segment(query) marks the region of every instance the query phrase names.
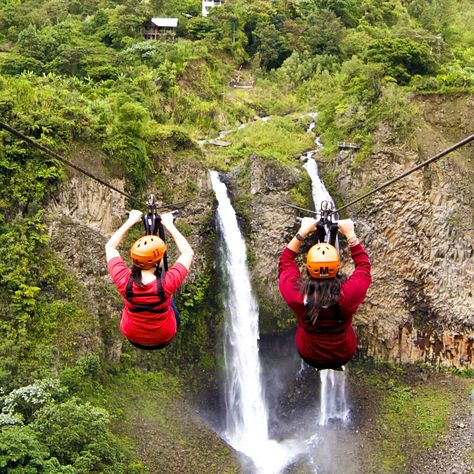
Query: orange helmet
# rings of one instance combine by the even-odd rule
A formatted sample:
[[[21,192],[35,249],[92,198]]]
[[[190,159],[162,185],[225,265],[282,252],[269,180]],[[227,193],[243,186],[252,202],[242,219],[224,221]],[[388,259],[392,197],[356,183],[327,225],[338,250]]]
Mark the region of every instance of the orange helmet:
[[[327,278],[333,278],[337,275],[340,265],[340,258],[338,250],[332,245],[322,242],[324,243],[319,243],[311,247],[307,255],[306,265],[311,276],[311,277],[320,279]]]
[[[133,264],[142,269],[151,269],[158,261],[162,259],[167,248],[163,240],[159,237],[155,235],[145,235],[139,239],[132,245],[130,253]]]

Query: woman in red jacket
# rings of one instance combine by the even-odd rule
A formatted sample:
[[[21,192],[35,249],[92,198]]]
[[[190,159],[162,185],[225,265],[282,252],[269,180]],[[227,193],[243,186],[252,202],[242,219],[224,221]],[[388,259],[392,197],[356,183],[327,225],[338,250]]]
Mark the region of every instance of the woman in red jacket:
[[[161,214],[161,222],[174,240],[180,254],[175,264],[168,269],[162,278],[160,264],[166,250],[166,246],[162,239],[155,235],[147,235],[137,240],[131,247],[132,271],[126,266],[117,249],[129,229],[142,220],[142,211],[132,210],[127,221],[115,232],[105,246],[108,271],[113,281],[124,300],[124,307],[121,318],[120,329],[123,335],[136,347],[149,350],[160,349],[169,344],[176,334],[179,327],[179,315],[172,301],[173,294],[181,285],[187,275],[193,259],[194,252],[185,238],[174,225],[172,213]]]
[[[356,351],[356,334],[351,324],[353,316],[364,299],[371,282],[371,266],[367,253],[355,234],[353,222],[349,219],[338,221],[339,231],[346,237],[355,268],[349,278],[339,273],[340,259],[338,250],[329,244],[323,243],[314,245],[308,252],[306,264],[309,277],[303,278],[295,261],[298,252],[305,238],[316,229],[316,220],[312,218],[303,218],[299,231],[281,253],[279,261],[279,289],[286,302],[295,313],[297,318],[296,344],[299,354],[305,362],[318,369],[338,369],[348,362]]]

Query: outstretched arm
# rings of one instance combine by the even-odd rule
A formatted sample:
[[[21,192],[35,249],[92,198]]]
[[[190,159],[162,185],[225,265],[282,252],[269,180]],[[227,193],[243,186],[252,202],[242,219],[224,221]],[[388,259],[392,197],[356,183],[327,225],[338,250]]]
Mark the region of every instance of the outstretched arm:
[[[194,256],[194,252],[186,238],[179,231],[174,224],[174,216],[171,212],[160,215],[161,221],[163,225],[173,238],[180,253],[176,263],[181,263],[185,268],[189,270]]]
[[[305,217],[301,220],[301,224],[298,233],[292,239],[287,246],[291,251],[298,253],[303,242],[306,237],[312,232],[316,230],[316,226],[317,222],[314,218]]]
[[[352,313],[354,313],[362,302],[371,283],[371,266],[369,258],[365,249],[359,241],[354,229],[354,222],[350,219],[338,220],[339,231],[346,237],[350,250],[351,255],[355,265],[355,269],[348,279],[343,285],[341,295],[339,302],[340,307]]]
[[[134,225],[142,220],[142,212],[137,210],[131,210],[129,216],[127,220],[111,237],[105,246],[106,258],[107,262],[111,260],[112,258],[120,256],[118,248],[124,237],[127,233]]]

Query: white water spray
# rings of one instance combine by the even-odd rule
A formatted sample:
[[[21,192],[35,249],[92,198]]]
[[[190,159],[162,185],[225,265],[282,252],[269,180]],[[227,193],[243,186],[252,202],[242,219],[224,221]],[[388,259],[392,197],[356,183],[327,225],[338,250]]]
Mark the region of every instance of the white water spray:
[[[307,160],[304,166],[308,173],[312,182],[312,194],[314,205],[316,211],[320,210],[322,201],[330,201],[334,207],[334,202],[323,183],[319,176],[318,166],[316,162],[312,156],[315,152],[308,152],[307,156]]]
[[[226,314],[224,351],[226,379],[225,395],[226,401],[226,430],[223,436],[232,447],[253,460],[257,474],[277,474],[301,451],[296,444],[290,442],[280,443],[269,439],[268,430],[268,413],[264,398],[261,380],[261,370],[258,351],[258,308],[252,293],[248,269],[245,243],[238,226],[236,215],[229,198],[225,184],[220,181],[217,171],[210,171],[211,181],[218,203],[217,215],[218,219],[218,228],[223,236],[223,268],[227,284],[225,303]]]

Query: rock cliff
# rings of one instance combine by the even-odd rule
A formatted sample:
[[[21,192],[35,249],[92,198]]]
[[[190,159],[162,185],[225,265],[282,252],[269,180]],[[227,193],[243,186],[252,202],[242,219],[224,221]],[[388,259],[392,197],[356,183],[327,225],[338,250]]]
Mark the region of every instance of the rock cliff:
[[[427,363],[431,365],[462,368],[474,368],[474,322],[472,293],[474,270],[473,239],[473,176],[472,157],[474,145],[469,145],[400,181],[350,209],[347,214],[359,223],[358,231],[370,254],[373,265],[373,282],[367,298],[356,319],[361,354],[385,361],[400,363]],[[370,156],[359,164],[357,154],[343,151],[333,158],[316,157],[323,167],[323,176],[337,174],[336,187],[341,201],[346,202],[409,169],[472,133],[472,96],[415,99],[421,112],[414,135],[408,142],[396,141],[396,131],[381,125],[375,136],[375,143]],[[276,202],[288,198],[290,190],[303,179],[305,171],[296,161],[292,171],[259,160],[255,155],[250,161],[247,185],[237,191],[251,196],[247,206],[251,229],[249,241],[255,257],[252,272],[261,307],[261,325],[264,330],[272,332],[283,322],[292,320],[278,294],[276,279],[278,253],[296,229],[295,211]]]
[[[413,174],[350,209],[347,214],[359,223],[358,231],[370,254],[373,264],[373,282],[367,298],[356,319],[361,354],[385,361],[419,363],[461,368],[474,367],[474,324],[472,286],[474,271],[473,236],[473,144]],[[310,183],[301,162],[296,160],[291,168],[273,161],[260,158],[257,150],[247,160],[226,173],[228,184],[247,239],[249,260],[254,287],[260,307],[260,326],[266,334],[289,330],[294,324],[293,317],[284,304],[277,289],[277,262],[279,253],[298,227],[297,218],[301,213],[281,203],[293,200],[295,188],[307,198],[306,208],[311,206]],[[356,153],[341,152],[334,158],[317,157],[324,177],[338,176],[333,184],[342,203],[409,169],[472,132],[472,96],[419,98],[414,99],[421,112],[414,135],[406,142],[396,141],[397,133],[382,124],[377,132],[371,155],[361,162]],[[74,172],[50,206],[52,245],[81,278],[93,296],[110,286],[103,263],[103,243],[122,220],[125,204],[123,197]],[[212,269],[215,235],[213,227],[213,198],[208,173],[196,148],[185,155],[165,156],[155,160],[156,175],[152,176],[149,188],[164,203],[187,201],[178,222],[196,251],[196,261],[187,282],[193,282],[197,276]],[[102,329],[110,359],[119,359],[121,348],[121,335]],[[96,309],[101,314],[118,313],[121,302],[109,295],[106,307]],[[91,158],[78,155],[73,158],[80,163]],[[113,184],[123,188],[124,182],[115,177]],[[97,173],[102,170],[96,159]],[[350,263],[346,261],[346,270],[350,271]]]
[[[357,319],[360,346],[364,353],[377,359],[406,363],[425,363],[449,367],[470,368],[474,366],[474,303],[472,294],[474,270],[473,239],[473,193],[474,171],[472,165],[473,145],[471,144],[414,173],[366,201],[353,212],[355,218],[366,222],[369,231],[363,236],[373,261],[373,284],[363,310]],[[350,177],[352,191],[341,189],[341,195],[350,197],[358,193],[353,191],[396,176],[472,133],[473,117],[469,113],[473,105],[473,97],[461,96],[445,98],[433,97],[423,100],[417,100],[421,113],[411,144],[393,142],[393,132],[381,127],[376,136],[376,145],[367,163],[354,172],[350,156],[338,156],[337,167],[340,174]]]

